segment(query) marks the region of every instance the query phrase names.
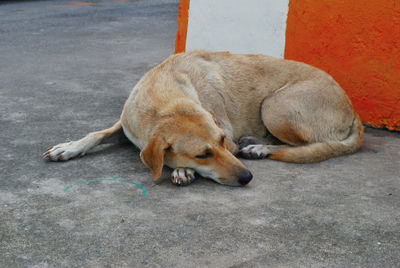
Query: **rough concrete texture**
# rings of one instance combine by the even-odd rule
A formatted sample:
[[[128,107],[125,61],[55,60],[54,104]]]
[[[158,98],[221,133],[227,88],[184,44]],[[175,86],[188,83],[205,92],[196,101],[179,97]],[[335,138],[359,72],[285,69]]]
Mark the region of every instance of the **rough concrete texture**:
[[[145,71],[173,52],[178,1],[109,1],[91,1],[92,5],[71,7],[69,1],[16,1],[0,4],[0,156],[0,267],[279,267],[394,267],[399,265],[400,231],[400,134],[367,128],[364,145],[359,153],[314,164],[298,165],[265,160],[244,162],[253,171],[254,179],[248,186],[241,188],[226,187],[202,178],[187,187],[176,187],[167,180],[156,186],[152,185],[151,174],[140,161],[138,150],[129,144],[105,146],[80,159],[59,163],[46,162],[40,158],[47,146],[79,138],[89,132],[110,126],[117,120],[129,91]],[[148,192],[143,198],[141,188],[124,182],[100,181],[76,185],[65,191],[66,186],[90,179],[108,179],[116,176],[142,185]]]

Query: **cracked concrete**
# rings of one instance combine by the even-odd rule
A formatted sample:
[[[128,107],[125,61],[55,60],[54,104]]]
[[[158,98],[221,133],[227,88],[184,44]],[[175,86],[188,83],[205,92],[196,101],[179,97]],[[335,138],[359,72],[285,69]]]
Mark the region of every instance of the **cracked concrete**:
[[[201,178],[188,187],[176,187],[167,180],[156,186],[152,184],[151,174],[140,161],[138,149],[129,144],[103,146],[83,158],[61,163],[44,162],[40,156],[48,146],[79,138],[89,132],[111,126],[118,118],[125,100],[133,86],[146,71],[173,52],[178,4],[178,0],[94,1],[84,6],[58,1],[3,1],[0,5],[0,156],[0,267],[396,267],[400,262],[400,134],[367,128],[364,145],[359,153],[314,164],[300,165],[263,160],[243,162],[253,171],[254,179],[248,186],[241,188],[226,187]],[[69,185],[92,179],[109,179],[114,177],[141,184],[147,191],[145,198],[140,188],[132,184],[107,180],[78,184],[65,191]],[[166,169],[163,177],[167,178],[170,171]]]

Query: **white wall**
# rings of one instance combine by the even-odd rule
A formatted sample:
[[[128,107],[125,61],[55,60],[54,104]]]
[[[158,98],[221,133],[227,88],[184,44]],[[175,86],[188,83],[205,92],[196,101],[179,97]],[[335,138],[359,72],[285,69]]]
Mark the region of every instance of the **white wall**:
[[[289,0],[190,0],[188,27],[186,46],[186,51],[197,49],[204,49],[214,51],[229,51],[233,53],[259,53],[283,58],[285,42],[285,34]]]

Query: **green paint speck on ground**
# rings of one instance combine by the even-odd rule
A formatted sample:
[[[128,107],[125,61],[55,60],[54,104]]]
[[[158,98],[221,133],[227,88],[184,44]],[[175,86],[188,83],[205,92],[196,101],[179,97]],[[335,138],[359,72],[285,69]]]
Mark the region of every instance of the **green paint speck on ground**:
[[[111,181],[128,183],[134,185],[135,185],[142,189],[142,197],[145,197],[146,193],[146,189],[141,185],[132,181],[128,180],[119,180],[120,177],[112,177],[114,178],[106,179],[94,179],[78,182],[69,186],[64,189],[64,192],[71,188],[72,187],[78,185],[92,182],[105,181]]]

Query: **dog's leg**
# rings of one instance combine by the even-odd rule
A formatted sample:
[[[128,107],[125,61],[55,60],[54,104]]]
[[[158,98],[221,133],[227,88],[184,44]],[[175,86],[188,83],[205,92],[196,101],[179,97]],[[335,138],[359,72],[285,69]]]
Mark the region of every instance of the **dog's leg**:
[[[286,147],[283,143],[276,138],[267,130],[266,136],[262,138],[250,136],[245,136],[240,138],[238,142],[239,146],[239,151],[238,155],[244,158],[249,159],[260,159],[268,157],[271,153],[276,151],[281,148]]]
[[[311,87],[307,84],[305,85],[298,85],[294,88],[286,92],[282,91],[271,97],[264,100],[261,109],[261,113],[263,122],[268,131],[281,141],[288,145],[273,146],[263,145],[250,145],[242,149],[242,155],[253,158],[258,157],[267,157],[274,160],[297,163],[306,163],[322,161],[332,157],[352,153],[358,150],[362,144],[363,128],[359,117],[354,112],[350,104],[345,95],[340,96],[340,92],[332,90],[336,93],[331,97],[330,91],[322,89],[314,90],[306,87]]]
[[[254,145],[249,145],[245,147],[240,150],[240,156],[247,159],[261,159],[266,158],[273,153],[284,148],[289,147],[286,145],[272,145],[256,144],[252,144]]]
[[[114,134],[121,133],[122,135],[122,128],[121,123],[119,120],[115,125],[110,128],[101,131],[95,132],[90,133],[83,138],[79,140],[60,144],[47,148],[49,149],[43,154],[44,158],[49,160],[56,161],[65,161],[78,156],[83,156],[88,151],[100,143],[105,142],[107,138],[111,138]]]
[[[195,179],[195,172],[193,169],[187,168],[177,168],[172,172],[171,177],[171,182],[176,185],[180,186],[184,186],[189,184],[193,182]]]
[[[284,144],[267,131],[267,135],[266,136],[262,138],[251,136],[245,136],[240,138],[238,142],[239,148],[239,150],[241,150],[246,147],[250,145],[258,144],[269,145],[280,145]]]

